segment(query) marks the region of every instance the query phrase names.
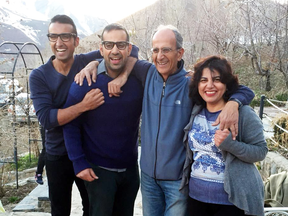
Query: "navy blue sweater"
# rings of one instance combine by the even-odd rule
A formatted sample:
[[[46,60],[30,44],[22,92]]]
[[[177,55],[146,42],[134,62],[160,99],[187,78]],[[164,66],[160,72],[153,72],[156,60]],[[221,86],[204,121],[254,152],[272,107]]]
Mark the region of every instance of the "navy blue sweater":
[[[68,153],[70,159],[73,163],[75,174],[85,169],[90,167],[89,163],[108,168],[119,168],[117,169],[127,168],[135,164],[137,160],[137,146],[140,114],[141,116],[143,93],[143,88],[141,84],[134,76],[130,76],[127,82],[122,88],[123,92],[119,98],[115,97],[110,98],[108,95],[108,84],[112,79],[104,73],[97,75],[97,82],[88,87],[86,80],[81,87],[73,83],[69,92],[65,107],[68,107],[81,101],[87,92],[94,88],[98,88],[103,92],[105,99],[105,103],[96,109],[86,112],[74,120],[63,127],[65,143]],[[99,66],[98,70],[100,71],[100,65],[105,63],[103,61]]]
[[[91,61],[101,57],[100,51],[94,51],[86,54],[74,55],[74,62],[67,76],[63,75],[54,69],[52,61],[56,56],[52,56],[47,63],[32,71],[29,78],[29,82],[31,94],[30,96],[33,101],[37,116],[41,124],[46,130],[46,150],[48,154],[53,155],[68,155],[65,147],[62,128],[59,124],[57,118],[57,113],[59,108],[62,108],[65,103],[71,84],[74,80],[75,75]]]

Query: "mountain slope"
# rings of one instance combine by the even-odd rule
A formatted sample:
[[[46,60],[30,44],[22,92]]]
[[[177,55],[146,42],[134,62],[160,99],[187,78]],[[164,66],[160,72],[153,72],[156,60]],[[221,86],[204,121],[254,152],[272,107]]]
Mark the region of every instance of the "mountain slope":
[[[40,49],[44,49],[47,45],[48,41],[46,35],[48,30],[48,26],[52,17],[57,14],[65,14],[70,16],[74,21],[78,31],[79,37],[82,38],[88,35],[90,35],[107,25],[107,21],[103,19],[80,13],[74,14],[70,11],[62,4],[57,1],[49,0],[11,1],[12,0],[4,2],[2,1],[0,5],[0,44],[4,41],[23,42],[34,42]]]

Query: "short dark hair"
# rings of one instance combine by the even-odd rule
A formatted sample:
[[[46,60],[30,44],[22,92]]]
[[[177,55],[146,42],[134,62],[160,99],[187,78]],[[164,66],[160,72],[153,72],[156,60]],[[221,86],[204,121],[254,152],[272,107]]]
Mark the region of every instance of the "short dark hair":
[[[103,36],[104,32],[109,32],[113,30],[123,30],[126,34],[128,43],[130,39],[130,38],[128,33],[125,27],[117,23],[113,23],[108,25],[103,29],[103,31],[101,35],[101,39],[103,42]]]
[[[59,22],[58,23],[68,24],[72,25],[73,29],[72,28],[72,33],[75,33],[77,37],[77,31],[76,26],[74,22],[69,16],[65,15],[55,15],[51,20],[49,26],[53,23]]]
[[[190,86],[189,91],[189,96],[195,103],[199,105],[206,106],[206,103],[200,95],[198,90],[198,86],[201,79],[203,70],[207,67],[212,73],[216,71],[219,72],[220,76],[220,81],[224,84],[226,85],[226,91],[223,96],[223,99],[227,102],[233,93],[235,93],[239,86],[238,78],[237,75],[234,75],[232,69],[231,64],[226,58],[222,56],[218,56],[214,55],[215,56],[210,56],[203,58],[200,59],[194,66],[194,73],[192,77]]]

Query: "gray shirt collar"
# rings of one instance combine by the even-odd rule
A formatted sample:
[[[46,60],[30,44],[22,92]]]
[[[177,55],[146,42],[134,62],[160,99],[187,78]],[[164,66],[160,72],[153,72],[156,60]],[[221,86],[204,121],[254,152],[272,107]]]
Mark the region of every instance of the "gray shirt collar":
[[[103,61],[98,65],[97,74],[98,75],[102,73],[104,73],[109,76],[105,65],[105,60],[101,60]]]

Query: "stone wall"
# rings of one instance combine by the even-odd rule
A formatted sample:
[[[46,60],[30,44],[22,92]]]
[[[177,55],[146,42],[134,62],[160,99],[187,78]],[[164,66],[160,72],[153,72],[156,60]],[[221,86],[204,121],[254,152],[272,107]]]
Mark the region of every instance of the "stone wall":
[[[279,154],[275,152],[268,152],[267,156],[266,157],[263,161],[260,162],[260,170],[259,170],[262,176],[263,180],[266,180],[270,175],[279,173],[283,171],[288,171],[288,160]]]

